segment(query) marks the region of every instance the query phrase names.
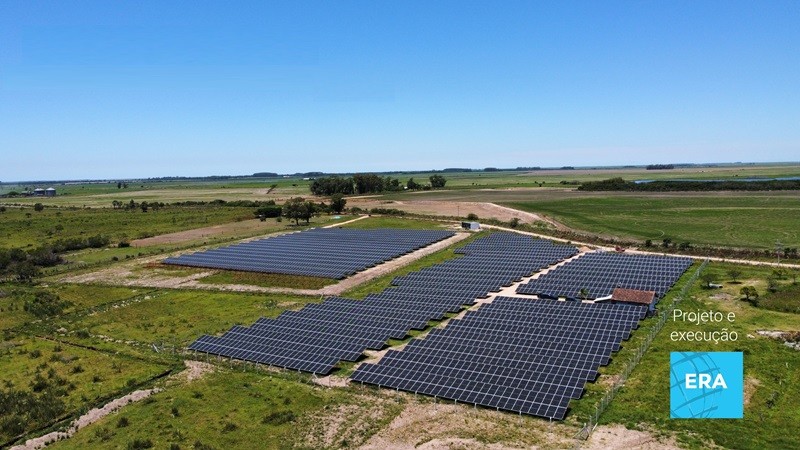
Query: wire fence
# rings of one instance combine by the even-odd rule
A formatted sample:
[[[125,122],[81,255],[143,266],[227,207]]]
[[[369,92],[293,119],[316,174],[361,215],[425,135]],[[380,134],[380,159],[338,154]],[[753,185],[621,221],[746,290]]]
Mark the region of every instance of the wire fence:
[[[627,363],[622,371],[612,385],[610,390],[602,397],[595,407],[595,411],[584,425],[578,432],[575,437],[576,441],[574,448],[579,449],[584,441],[587,440],[591,433],[597,425],[601,416],[618,392],[624,385],[630,374],[638,364],[643,356],[649,348],[652,342],[663,327],[677,305],[683,301],[707,264],[709,260],[705,260],[687,281],[675,296],[672,302],[659,313],[658,320],[654,326],[649,330],[648,334]]]

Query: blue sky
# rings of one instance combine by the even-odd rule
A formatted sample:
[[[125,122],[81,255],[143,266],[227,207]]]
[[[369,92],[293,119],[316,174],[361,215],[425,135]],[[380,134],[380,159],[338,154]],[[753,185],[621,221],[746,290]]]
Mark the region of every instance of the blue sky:
[[[313,171],[364,171],[456,167],[577,166],[679,162],[798,161],[800,146],[800,1],[526,2],[380,2],[44,2],[4,0],[0,8],[0,180],[105,178]]]

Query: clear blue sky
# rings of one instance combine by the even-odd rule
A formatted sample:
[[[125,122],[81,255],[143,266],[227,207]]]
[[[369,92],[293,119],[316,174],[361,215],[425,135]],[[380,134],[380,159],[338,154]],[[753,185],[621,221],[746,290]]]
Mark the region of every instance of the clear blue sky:
[[[43,2],[2,0],[0,12],[0,180],[103,178],[311,171],[362,171],[456,167],[598,165],[695,162],[800,160],[800,1],[522,2],[414,1],[252,2],[192,1],[178,2]]]

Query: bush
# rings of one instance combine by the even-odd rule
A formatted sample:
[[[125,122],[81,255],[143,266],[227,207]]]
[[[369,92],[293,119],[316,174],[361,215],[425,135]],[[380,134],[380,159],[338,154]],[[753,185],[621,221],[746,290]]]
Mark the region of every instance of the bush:
[[[119,247],[117,248],[126,248],[130,247],[130,243],[126,241],[120,241],[117,246]]]
[[[62,313],[65,308],[71,306],[71,303],[66,301],[62,301],[58,295],[45,291],[39,291],[34,294],[33,299],[29,300],[24,303],[24,310],[39,318],[51,317]]]
[[[467,220],[474,221],[480,220],[477,214],[473,213],[470,213],[466,216]]]
[[[133,441],[129,441],[127,445],[127,450],[142,450],[152,448],[153,444],[151,440],[147,439],[134,439]]]
[[[275,425],[275,426],[295,421],[296,417],[292,411],[277,411],[279,412],[274,412],[267,415],[262,419],[262,424],[271,425]]]
[[[130,423],[128,418],[126,417],[120,417],[117,422],[117,427],[119,428],[123,428],[129,426]]]
[[[239,427],[234,423],[229,421],[224,424],[222,431],[223,433],[236,431]]]

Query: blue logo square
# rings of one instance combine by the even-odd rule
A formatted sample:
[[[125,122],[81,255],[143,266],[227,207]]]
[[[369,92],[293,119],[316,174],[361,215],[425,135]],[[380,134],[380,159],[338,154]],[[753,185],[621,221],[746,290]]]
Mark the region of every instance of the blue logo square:
[[[739,352],[670,352],[670,417],[685,419],[720,418],[743,418],[743,354]]]

